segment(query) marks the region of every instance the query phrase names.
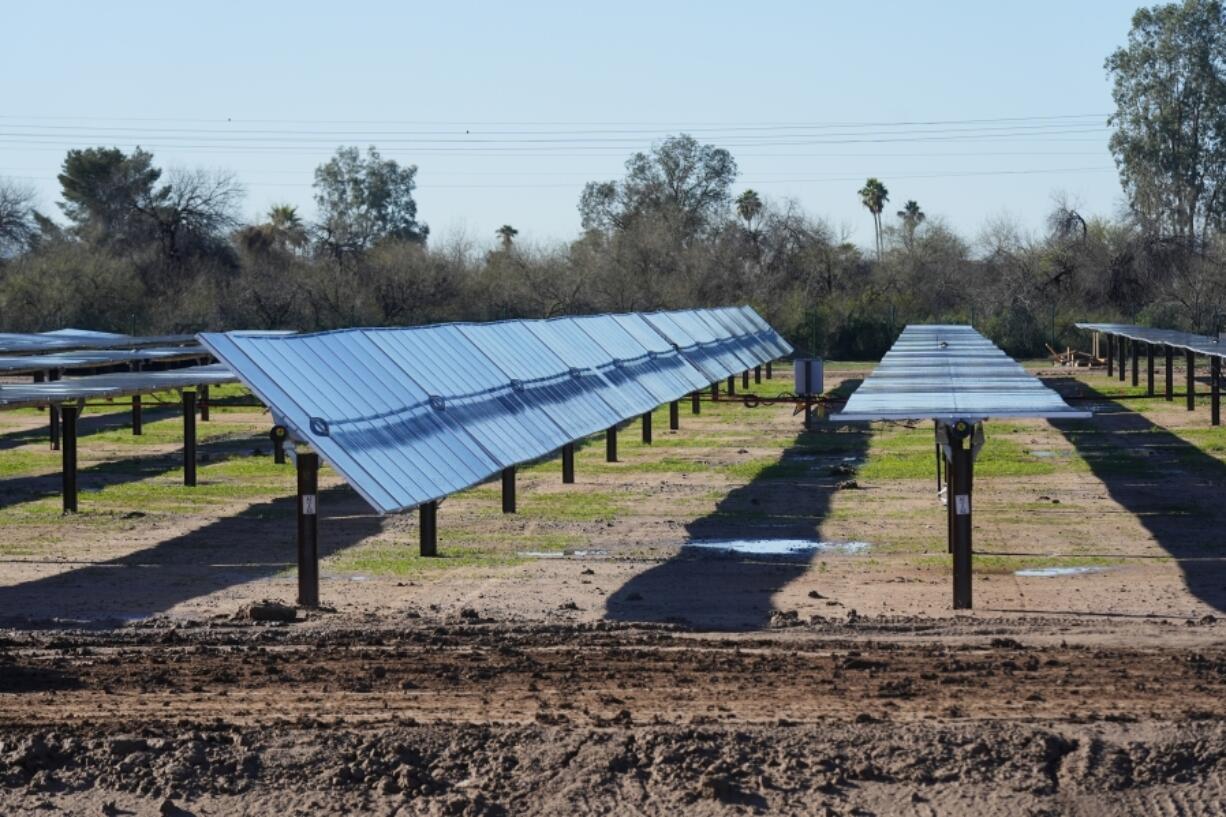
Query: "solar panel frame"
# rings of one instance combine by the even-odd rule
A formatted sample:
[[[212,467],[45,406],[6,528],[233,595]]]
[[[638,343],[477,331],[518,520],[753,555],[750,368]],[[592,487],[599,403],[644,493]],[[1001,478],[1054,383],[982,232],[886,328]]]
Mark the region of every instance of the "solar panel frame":
[[[230,366],[298,440],[310,445],[381,514],[407,510],[485,481],[503,469],[542,458],[564,446],[704,387],[710,380],[640,314],[561,318],[548,321],[505,321],[487,324],[457,323],[420,327],[356,329],[292,336],[272,336],[261,333],[205,333],[198,336],[206,348]],[[681,319],[701,328],[709,346],[739,366],[768,350],[751,340],[757,333],[727,325],[728,321],[694,316]],[[746,346],[741,359],[730,351],[737,342]]]
[[[843,410],[831,417],[837,421],[870,421],[934,419],[949,422],[960,420],[977,422],[990,417],[1087,419],[1092,413],[1070,407],[1063,399],[971,327],[956,325],[908,325],[882,361],[849,398]]]
[[[1226,358],[1226,344],[1210,336],[1165,329],[1158,329],[1125,324],[1103,323],[1075,323],[1076,328],[1122,337],[1147,344],[1169,346],[1209,357]]]

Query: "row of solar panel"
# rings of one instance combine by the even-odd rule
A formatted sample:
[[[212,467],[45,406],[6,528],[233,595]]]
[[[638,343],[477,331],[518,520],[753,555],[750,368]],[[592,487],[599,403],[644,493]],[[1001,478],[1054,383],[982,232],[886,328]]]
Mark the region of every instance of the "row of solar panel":
[[[751,307],[729,308],[387,329],[356,329],[283,337],[237,333],[203,333],[199,339],[264,402],[297,439],[310,445],[381,513],[405,510],[482,482],[507,467],[539,459],[570,443],[628,420],[724,378],[791,353],[792,349]]]
[[[1083,330],[1102,333],[1111,336],[1118,336],[1142,343],[1160,346],[1170,346],[1205,356],[1226,358],[1226,343],[1221,343],[1219,337],[1202,335],[1174,330],[1161,329],[1125,324],[1101,323],[1076,323],[1076,327]]]
[[[990,417],[1087,417],[1089,413],[1071,408],[1053,391],[971,327],[958,325],[908,325],[874,371],[863,381],[834,419],[853,421],[900,420],[932,418],[944,420],[978,420]]]

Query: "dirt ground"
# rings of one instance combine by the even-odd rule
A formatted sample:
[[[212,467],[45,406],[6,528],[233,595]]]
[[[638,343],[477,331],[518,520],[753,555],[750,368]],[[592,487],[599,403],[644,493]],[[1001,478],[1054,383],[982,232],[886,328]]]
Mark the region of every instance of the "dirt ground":
[[[181,488],[174,410],[153,411],[142,440],[125,432],[122,413],[91,415],[82,435],[82,514],[59,517],[55,454],[46,450],[43,414],[21,411],[0,421],[0,814],[880,814],[1226,814],[1226,565],[1222,560],[1226,439],[1207,417],[1095,373],[1050,370],[1048,381],[1098,416],[1075,424],[990,422],[975,481],[975,610],[953,614],[943,511],[935,496],[930,427],[824,425],[804,434],[791,407],[708,403],[668,433],[666,412],[655,418],[655,443],[643,446],[633,425],[622,431],[620,463],[605,464],[599,438],[578,452],[578,484],[561,485],[555,460],[522,471],[519,514],[502,516],[495,485],[450,498],[439,511],[441,558],[418,557],[413,517],[376,517],[334,477],[326,476],[320,502],[324,611],[298,610],[294,622],[252,622],[241,610],[260,599],[294,600],[292,466],[273,466],[259,411],[216,408],[204,431],[200,488]],[[708,552],[694,542],[740,540],[821,540],[831,547],[775,556]],[[850,388],[867,369],[842,365],[826,378]],[[768,394],[791,386],[782,377],[754,388]]]

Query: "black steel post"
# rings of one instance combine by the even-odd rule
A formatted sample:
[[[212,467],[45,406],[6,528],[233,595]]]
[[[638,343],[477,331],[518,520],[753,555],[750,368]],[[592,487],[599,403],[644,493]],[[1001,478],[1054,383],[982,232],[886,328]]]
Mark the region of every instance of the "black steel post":
[[[79,410],[77,406],[65,404],[62,411],[63,428],[62,463],[62,507],[65,514],[78,512],[78,503],[77,474],[78,470],[77,449],[77,421]]]
[[[1211,393],[1210,391],[1211,425],[1219,426],[1221,421],[1220,406],[1221,361],[1221,357],[1215,356],[1211,358],[1210,366],[1211,370],[1210,377]]]
[[[728,375],[726,383],[726,391],[729,396],[734,396],[736,393],[736,380],[734,375]]]
[[[143,435],[143,414],[142,397],[139,393],[132,396],[131,415],[131,425],[133,436],[139,436]],[[140,361],[133,361],[129,367],[130,371],[137,372],[141,371],[141,365]]]
[[[269,435],[272,446],[274,462],[276,464],[284,464],[286,460],[284,446],[286,439],[286,430],[283,426],[277,425],[270,430]]]
[[[1165,401],[1173,401],[1174,393],[1174,388],[1173,384],[1174,380],[1173,367],[1174,352],[1172,346],[1164,346],[1165,364]]]
[[[51,450],[59,450],[61,443],[61,410],[59,406],[54,404],[49,406],[49,433]],[[62,374],[57,370],[51,370],[47,372],[47,381],[52,382],[60,380]]]
[[[749,389],[750,384],[749,380],[750,376],[749,370],[745,370],[742,374],[742,389],[746,391]]]
[[[755,384],[760,384],[762,381],[762,365],[758,365],[754,367],[754,380]]]
[[[1185,355],[1186,379],[1186,407],[1187,411],[1194,411],[1195,407],[1195,366],[1196,360],[1194,351],[1186,350]]]
[[[424,557],[437,557],[437,501],[422,503],[419,509],[419,543],[420,555]]]
[[[184,390],[182,397],[183,408],[184,460],[184,484],[189,487],[194,487],[197,483],[197,461],[196,452],[197,445],[196,426],[196,393],[191,390]]]
[[[711,396],[713,402],[718,402],[720,398],[720,385],[718,381],[711,384]]]
[[[1215,426],[1222,426],[1222,359],[1219,357],[1209,358],[1209,422]]]
[[[298,604],[307,607],[317,607],[319,603],[319,560],[318,537],[318,480],[319,456],[313,452],[297,454],[297,547],[298,569]]]
[[[1146,343],[1147,361],[1147,394],[1152,397],[1155,393],[1155,346],[1151,343]]]
[[[209,387],[206,383],[199,386],[199,403],[200,417],[201,421],[206,422],[210,420],[209,393]]]
[[[1125,347],[1126,343],[1126,339],[1120,336],[1118,351],[1118,378],[1119,382],[1125,382],[1126,376],[1126,367],[1127,355]]]
[[[670,430],[675,431],[679,430],[679,401],[672,401],[669,405],[669,426]]]
[[[502,512],[505,514],[513,514],[517,512],[516,491],[516,474],[517,470],[515,466],[506,467],[502,472]]]
[[[934,420],[934,436],[936,467],[936,480],[938,498],[942,487],[942,452],[938,436],[940,423],[938,420]]]
[[[645,444],[652,444],[652,412],[648,411],[642,415],[642,442]]]
[[[773,373],[772,362],[768,361],[765,365],[765,374],[767,380],[773,379]]]
[[[969,441],[958,438],[951,434],[950,439],[952,458],[951,469],[950,504],[953,509],[953,609],[972,609],[972,515],[971,511],[973,459],[970,446],[963,443]]]
[[[1134,388],[1139,385],[1139,373],[1140,343],[1134,340],[1131,344],[1131,384]]]
[[[1111,335],[1105,335],[1106,345],[1107,369],[1107,373],[1110,378],[1114,373],[1114,337]]]
[[[618,456],[618,430],[616,426],[612,426],[606,430],[606,462],[617,462]]]
[[[562,482],[565,484],[571,484],[575,482],[574,469],[574,458],[575,450],[574,443],[567,443],[562,448]]]
[[[691,393],[691,414],[697,415],[701,413],[700,394],[697,390]]]

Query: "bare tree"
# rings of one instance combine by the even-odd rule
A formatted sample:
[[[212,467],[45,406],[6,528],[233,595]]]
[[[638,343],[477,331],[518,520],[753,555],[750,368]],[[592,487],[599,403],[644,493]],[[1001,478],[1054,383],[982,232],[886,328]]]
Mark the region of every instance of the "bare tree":
[[[16,254],[25,249],[36,232],[35,213],[33,206],[35,195],[33,190],[4,179],[0,179],[0,259]]]

